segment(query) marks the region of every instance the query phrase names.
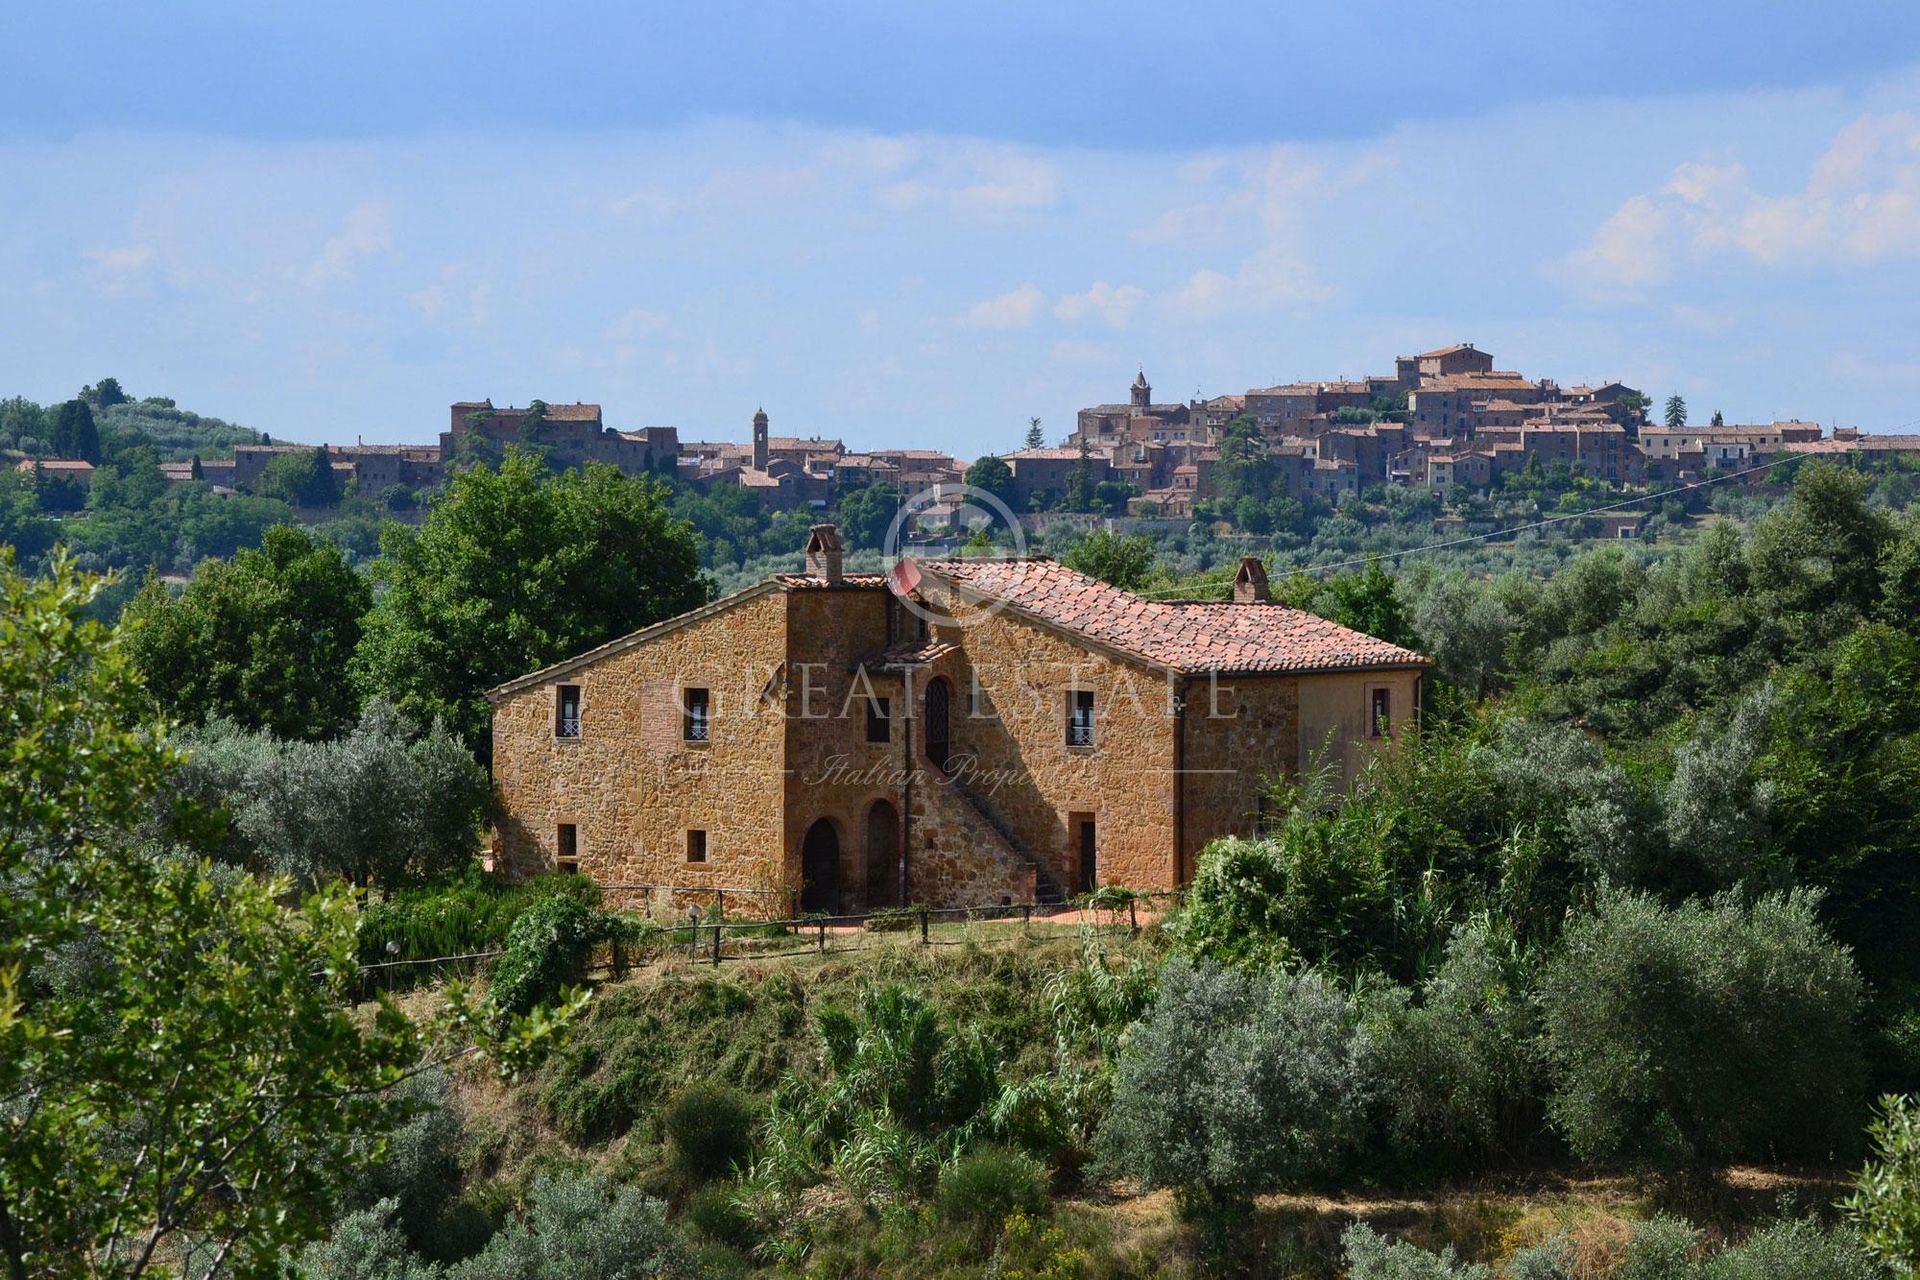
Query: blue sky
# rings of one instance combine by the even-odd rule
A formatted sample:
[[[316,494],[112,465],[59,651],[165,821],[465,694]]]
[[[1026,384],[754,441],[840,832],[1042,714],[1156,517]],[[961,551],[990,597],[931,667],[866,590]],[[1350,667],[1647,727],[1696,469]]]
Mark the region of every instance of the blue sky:
[[[779,431],[979,452],[1012,445],[1034,413],[1057,435],[1080,403],[1118,398],[1140,364],[1165,398],[1387,369],[1393,355],[1465,338],[1530,374],[1627,380],[1739,421],[1795,415],[1889,431],[1920,421],[1920,21],[1909,4],[1482,4],[1463,11],[1411,5],[735,4],[168,3],[14,2],[0,14],[0,392],[55,399],[103,375],[294,439],[428,439],[455,398],[600,400],[615,426],[676,423],[690,439],[740,435],[761,403]]]

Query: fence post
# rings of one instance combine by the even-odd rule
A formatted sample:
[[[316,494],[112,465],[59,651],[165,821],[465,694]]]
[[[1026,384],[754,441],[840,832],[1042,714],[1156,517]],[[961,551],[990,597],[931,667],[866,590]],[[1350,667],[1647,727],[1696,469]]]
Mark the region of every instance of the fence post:
[[[722,938],[724,926],[724,917],[716,916],[713,925],[712,962],[716,967],[721,963],[722,953]]]
[[[724,907],[724,889],[716,889],[715,893],[716,895],[715,914],[723,918],[725,914]]]
[[[821,953],[824,953],[826,949],[826,922],[823,917],[818,924],[818,948]]]
[[[921,907],[919,914],[921,941],[923,945],[929,945],[929,913],[927,908]]]
[[[699,949],[699,913],[697,905],[690,907],[689,915],[691,923],[690,946],[689,959],[697,962]]]

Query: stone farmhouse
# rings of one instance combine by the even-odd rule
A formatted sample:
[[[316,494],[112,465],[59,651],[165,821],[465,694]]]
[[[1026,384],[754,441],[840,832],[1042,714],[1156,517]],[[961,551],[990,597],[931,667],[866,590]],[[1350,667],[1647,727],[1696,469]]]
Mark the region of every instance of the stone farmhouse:
[[[1323,768],[1344,779],[1417,717],[1426,658],[1272,601],[1259,560],[1244,560],[1230,602],[1156,602],[1119,590],[1046,559],[900,561],[886,575],[846,574],[834,526],[813,527],[802,573],[782,575],[493,689],[494,867],[514,879],[558,868],[592,876],[604,885],[671,887],[682,905],[725,890],[730,910],[846,912],[902,904],[949,906],[1046,900],[1104,885],[1168,890],[1190,880],[1198,851],[1213,838],[1256,830],[1269,781]]]

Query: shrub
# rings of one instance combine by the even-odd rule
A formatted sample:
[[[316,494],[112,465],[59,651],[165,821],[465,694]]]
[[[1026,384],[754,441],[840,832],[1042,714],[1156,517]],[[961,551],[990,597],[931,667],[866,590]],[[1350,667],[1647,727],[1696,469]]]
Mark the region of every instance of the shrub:
[[[1868,1245],[1890,1266],[1902,1272],[1920,1272],[1920,1107],[1911,1097],[1887,1096],[1881,1100],[1879,1112],[1868,1130],[1874,1157],[1856,1178],[1856,1190],[1844,1206]]]
[[[683,1089],[669,1101],[663,1113],[663,1125],[676,1165],[696,1181],[710,1181],[748,1164],[752,1158],[755,1115],[745,1095],[724,1085],[697,1083]]]
[[[504,953],[495,968],[488,997],[497,1013],[525,1013],[557,996],[563,988],[582,980],[591,948],[600,936],[601,918],[578,897],[558,894],[540,898],[515,920],[509,932]]]
[[[733,1186],[723,1184],[706,1186],[695,1192],[687,1203],[686,1218],[692,1228],[712,1241],[737,1249],[747,1249],[756,1241],[756,1228],[753,1216],[738,1202]]]
[[[937,1210],[946,1221],[971,1228],[979,1241],[997,1233],[1009,1216],[1018,1211],[1033,1216],[1043,1214],[1049,1201],[1047,1171],[1037,1160],[1025,1154],[989,1148],[968,1154],[941,1171],[936,1198]]]
[[[1436,1256],[1408,1243],[1388,1241],[1365,1223],[1358,1223],[1345,1232],[1342,1239],[1350,1280],[1492,1280],[1492,1271],[1483,1265],[1458,1262],[1450,1245]]]
[[[392,960],[423,960],[503,949],[514,921],[536,902],[553,895],[574,897],[590,908],[599,906],[599,888],[587,876],[547,875],[519,884],[508,884],[474,867],[457,879],[400,890],[385,900],[368,903],[362,913],[358,937],[361,964],[376,964]],[[434,979],[433,966],[417,965],[388,971],[381,984],[391,986]]]
[[[1604,893],[1595,912],[1570,924],[1562,951],[1544,967],[1541,983],[1545,1046],[1560,1074],[1548,1110],[1576,1153],[1587,1160],[1629,1156],[1694,1168],[1711,1168],[1740,1157],[1818,1157],[1828,1154],[1856,1123],[1861,1068],[1852,1026],[1862,987],[1848,953],[1830,941],[1815,917],[1815,895],[1764,896],[1748,908],[1729,895],[1668,909],[1645,895]]]
[[[392,1093],[398,1103],[412,1111],[407,1120],[390,1134],[384,1158],[366,1171],[358,1194],[363,1203],[376,1200],[394,1207],[393,1221],[416,1247],[421,1245],[459,1186],[458,1156],[462,1129],[460,1113],[452,1105],[452,1079],[444,1069],[435,1068],[406,1079]]]
[[[1524,960],[1512,942],[1483,920],[1456,933],[1438,970],[1421,986],[1417,1005],[1406,989],[1390,985],[1370,992],[1367,1001],[1389,1146],[1406,1166],[1461,1165],[1525,1144],[1537,1132],[1539,1083],[1533,1045],[1537,1023]]]
[[[421,1262],[410,1253],[405,1235],[391,1222],[397,1206],[391,1198],[338,1220],[326,1240],[307,1245],[291,1262],[293,1273],[310,1280],[432,1280],[437,1270]]]
[[[1112,1167],[1137,1175],[1147,1186],[1170,1185],[1182,1190],[1189,1210],[1216,1202],[1243,1203],[1253,1194],[1337,1172],[1357,1143],[1369,1094],[1368,1041],[1347,998],[1315,972],[1279,973],[1264,979],[1176,958],[1163,971],[1160,992],[1123,1051],[1101,1144]]]
[[[447,1280],[638,1280],[642,1277],[673,1277],[686,1273],[684,1251],[666,1223],[664,1205],[629,1187],[617,1186],[598,1174],[544,1175],[535,1183],[531,1208],[525,1220],[509,1223],[475,1256],[448,1269]]]

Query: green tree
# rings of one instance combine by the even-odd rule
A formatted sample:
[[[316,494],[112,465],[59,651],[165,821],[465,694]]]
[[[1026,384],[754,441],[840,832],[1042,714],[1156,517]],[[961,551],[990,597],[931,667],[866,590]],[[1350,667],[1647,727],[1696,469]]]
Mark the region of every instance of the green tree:
[[[1063,506],[1066,511],[1084,513],[1093,510],[1094,498],[1090,443],[1083,433],[1078,440],[1078,456],[1070,473]]]
[[[1717,409],[1713,414],[1711,420],[1711,426],[1718,428],[1725,426],[1723,414]]]
[[[1856,1177],[1855,1190],[1844,1206],[1866,1244],[1898,1275],[1920,1274],[1920,1106],[1913,1098],[1891,1095],[1881,1098],[1877,1115],[1868,1130],[1873,1149],[1872,1158]]]
[[[1540,982],[1545,1048],[1559,1074],[1548,1112],[1577,1155],[1590,1160],[1626,1158],[1711,1171],[1740,1158],[1820,1157],[1844,1140],[1856,1121],[1862,1072],[1853,1026],[1863,987],[1848,952],[1832,942],[1817,919],[1818,894],[1769,895],[1748,906],[1732,895],[1667,909],[1648,896],[1608,890],[1593,914],[1577,918],[1567,927],[1563,950],[1545,965]]]
[[[1036,449],[1043,448],[1045,444],[1045,437],[1041,417],[1029,417],[1024,447],[1028,449]]]
[[[189,756],[179,775],[182,792],[231,811],[233,822],[226,854],[249,869],[283,875],[309,887],[343,879],[361,888],[375,884],[387,889],[457,873],[475,862],[488,792],[486,774],[460,740],[437,723],[423,730],[407,722],[391,705],[375,698],[349,733],[321,743],[282,740],[265,733],[246,733],[224,720],[180,739]]]
[[[611,467],[594,464],[553,477],[541,462],[517,450],[508,453],[497,473],[476,468],[455,476],[419,531],[388,525],[374,575],[389,587],[368,616],[355,668],[363,690],[388,696],[416,724],[442,719],[483,754],[489,739],[490,713],[484,694],[494,685],[706,602],[711,584],[700,571],[698,542],[690,525],[669,515],[665,485],[651,478],[627,478]]]
[[[166,714],[188,725],[226,719],[247,730],[264,730],[287,739],[316,739],[336,735],[355,723],[360,708],[350,669],[372,595],[367,584],[336,549],[294,526],[266,528],[259,548],[238,550],[231,561],[205,560],[178,597],[159,579],[150,580],[127,610],[127,649]]]
[[[75,399],[63,403],[58,409],[53,425],[52,446],[57,457],[84,460],[97,465],[102,461],[100,436],[91,410],[85,400]]]
[[[1154,543],[1146,536],[1121,537],[1105,529],[1098,529],[1079,541],[1063,556],[1063,563],[1068,567],[1125,590],[1138,590],[1144,587],[1150,576],[1155,557]]]
[[[1250,498],[1255,504],[1265,504],[1273,495],[1275,468],[1267,442],[1252,417],[1242,414],[1228,423],[1223,434],[1220,456],[1214,472],[1216,489],[1222,502],[1234,505]]]
[[[117,379],[107,376],[97,383],[83,388],[80,394],[81,399],[98,408],[108,408],[118,405],[129,403],[131,398],[125,393]]]
[[[190,478],[195,481],[204,481],[205,477],[202,459],[200,454],[196,452],[191,456],[190,471]]]
[[[435,1044],[455,1053],[469,1031],[503,1071],[524,1070],[585,1000],[572,994],[559,1015],[540,1010],[493,1036],[456,983],[429,1024],[416,1024],[386,1001],[365,1018],[354,1011],[358,919],[352,894],[337,886],[293,906],[288,883],[213,873],[196,855],[143,840],[174,799],[178,755],[148,718],[150,705],[118,637],[85,615],[105,580],[81,574],[57,555],[45,579],[24,579],[0,548],[0,723],[0,899],[0,1231],[0,1273],[131,1278],[180,1272],[189,1252],[196,1276],[273,1275],[279,1252],[314,1237],[340,1197],[378,1154],[380,1139],[403,1117],[389,1093]],[[201,825],[176,807],[162,830],[189,839]]]
[[[539,444],[545,437],[548,413],[548,406],[543,400],[535,399],[530,401],[526,412],[521,421],[518,433],[521,441],[530,446]]]
[[[1287,1188],[1340,1170],[1362,1139],[1369,1096],[1369,1041],[1349,1000],[1316,972],[1277,971],[1260,977],[1176,959],[1165,967],[1153,1005],[1131,1033],[1120,1058],[1101,1144],[1112,1167],[1137,1175],[1146,1187],[1172,1186],[1188,1215],[1211,1217],[1217,1210],[1243,1210],[1256,1193]]]
[[[1641,391],[1627,391],[1619,397],[1618,404],[1631,423],[1645,423],[1652,404],[1651,398]]]
[[[847,546],[851,548],[872,549],[881,547],[899,511],[900,503],[898,492],[892,485],[881,483],[860,486],[843,494],[836,507],[836,519],[839,530]]]
[[[314,509],[336,506],[340,500],[341,492],[327,449],[317,445],[313,450],[281,454],[269,462],[263,481],[263,491],[266,496],[278,498],[294,506]]]
[[[995,455],[986,455],[979,459],[967,469],[964,478],[966,485],[987,492],[1011,508],[1014,497],[1014,478],[1008,463]]]
[[[1670,428],[1685,427],[1687,420],[1687,406],[1683,397],[1676,393],[1669,396],[1665,403],[1664,412],[1665,425]]]

